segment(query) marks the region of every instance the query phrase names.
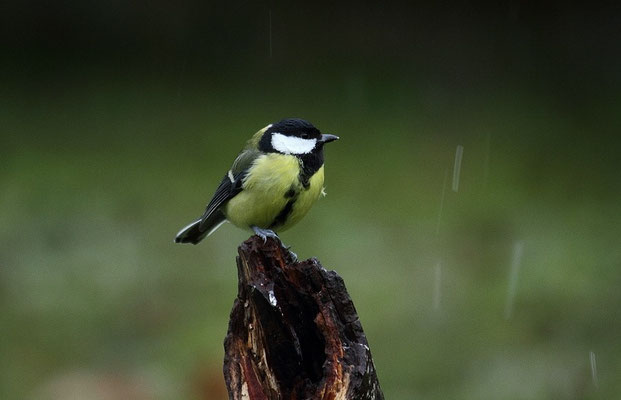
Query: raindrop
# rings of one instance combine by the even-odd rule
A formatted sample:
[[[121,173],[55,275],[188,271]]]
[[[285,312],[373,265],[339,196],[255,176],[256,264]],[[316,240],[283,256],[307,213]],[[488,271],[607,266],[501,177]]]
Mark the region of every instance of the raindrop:
[[[456,149],[454,165],[453,173],[452,190],[458,193],[460,176],[461,166],[463,155],[463,149],[464,149],[462,145],[458,145]]]
[[[437,311],[440,309],[441,301],[441,293],[442,271],[442,266],[440,261],[435,266],[434,275],[434,279],[433,302],[433,309]]]
[[[591,373],[594,386],[598,389],[599,387],[597,372],[596,357],[594,352],[590,351],[589,355],[590,361]]]
[[[514,244],[513,251],[509,280],[509,285],[507,295],[505,310],[505,318],[506,320],[510,319],[513,311],[514,299],[516,294],[518,279],[519,270],[521,265],[521,261],[523,250],[523,242],[519,241]]]
[[[273,291],[270,290],[268,294],[270,304],[273,306],[276,306],[277,304],[277,300]]]

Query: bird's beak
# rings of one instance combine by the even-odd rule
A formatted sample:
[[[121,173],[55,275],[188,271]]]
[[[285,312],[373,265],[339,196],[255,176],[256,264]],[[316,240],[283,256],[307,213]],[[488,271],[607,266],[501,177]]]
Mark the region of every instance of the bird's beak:
[[[320,142],[322,143],[326,143],[334,141],[339,139],[339,137],[335,135],[329,134],[322,134],[321,137]]]

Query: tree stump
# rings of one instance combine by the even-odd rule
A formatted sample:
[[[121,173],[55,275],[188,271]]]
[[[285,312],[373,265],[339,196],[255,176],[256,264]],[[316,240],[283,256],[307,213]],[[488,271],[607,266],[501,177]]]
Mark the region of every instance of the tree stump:
[[[254,235],[238,248],[238,295],[231,312],[228,331],[225,342],[224,374],[230,400],[307,399],[383,399],[369,347],[353,303],[346,290],[343,280],[333,271],[326,271],[315,258],[298,263],[277,239],[268,238],[266,242]]]

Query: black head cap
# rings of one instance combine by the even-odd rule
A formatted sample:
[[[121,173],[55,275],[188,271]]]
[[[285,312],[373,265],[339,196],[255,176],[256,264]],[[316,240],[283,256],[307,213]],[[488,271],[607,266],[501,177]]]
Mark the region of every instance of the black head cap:
[[[321,132],[309,122],[305,120],[297,118],[290,118],[288,119],[284,119],[273,124],[265,133],[277,132],[287,136],[293,136],[307,138],[321,138]]]

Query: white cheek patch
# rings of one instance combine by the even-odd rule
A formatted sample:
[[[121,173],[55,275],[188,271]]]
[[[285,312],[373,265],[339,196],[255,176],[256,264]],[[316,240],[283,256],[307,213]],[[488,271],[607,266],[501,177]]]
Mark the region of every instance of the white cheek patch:
[[[315,147],[317,139],[303,139],[303,138],[287,136],[280,133],[273,133],[272,136],[271,143],[273,148],[278,151],[285,154],[306,154],[311,152]]]

